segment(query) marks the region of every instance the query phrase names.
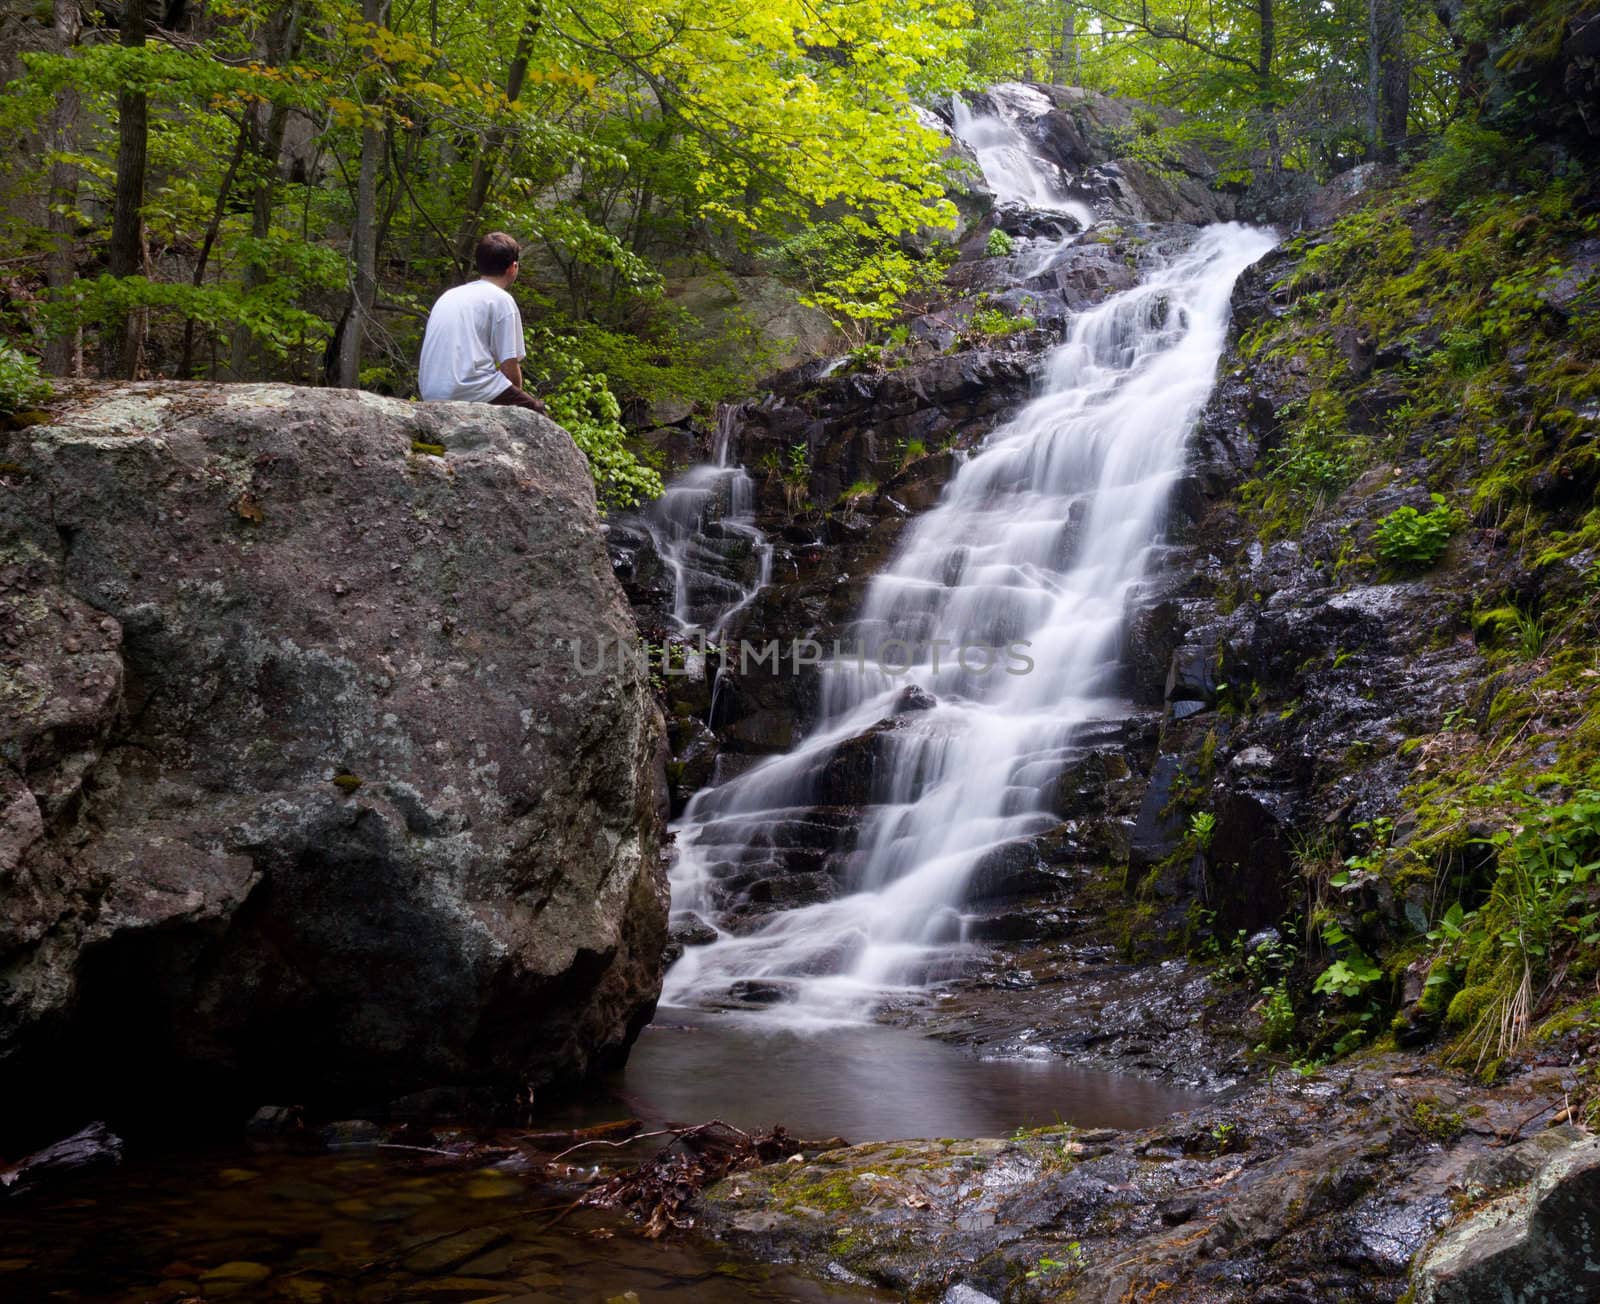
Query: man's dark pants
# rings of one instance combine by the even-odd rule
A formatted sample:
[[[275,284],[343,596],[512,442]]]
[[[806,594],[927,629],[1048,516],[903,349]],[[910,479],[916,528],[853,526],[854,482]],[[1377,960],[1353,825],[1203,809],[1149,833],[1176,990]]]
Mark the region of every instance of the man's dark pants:
[[[525,408],[541,413],[546,413],[546,404],[538,398],[530,395],[513,384],[489,401],[491,405],[512,406]]]

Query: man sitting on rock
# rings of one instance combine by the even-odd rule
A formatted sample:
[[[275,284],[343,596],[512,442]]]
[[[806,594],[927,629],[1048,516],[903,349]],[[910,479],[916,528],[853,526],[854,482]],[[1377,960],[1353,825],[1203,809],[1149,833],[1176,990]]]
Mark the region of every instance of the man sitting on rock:
[[[479,279],[445,291],[434,304],[427,321],[419,363],[419,392],[426,401],[476,401],[546,412],[544,402],[522,390],[521,358],[526,354],[519,308],[509,289],[519,276],[519,241],[505,232],[491,232],[480,239],[474,255]]]

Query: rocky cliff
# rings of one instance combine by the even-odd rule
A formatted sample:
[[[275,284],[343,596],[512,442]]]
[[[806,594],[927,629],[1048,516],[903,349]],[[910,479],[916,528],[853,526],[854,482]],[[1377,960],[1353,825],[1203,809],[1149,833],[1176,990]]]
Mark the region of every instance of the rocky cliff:
[[[941,978],[938,1009],[894,1015],[989,1055],[1039,1055],[1232,1089],[1226,1102],[1149,1136],[1067,1137],[1047,1154],[1027,1155],[1028,1141],[846,1150],[718,1188],[707,1209],[719,1232],[756,1250],[903,1290],[966,1300],[964,1277],[996,1298],[1397,1299],[1415,1258],[1463,1204],[1518,1186],[1579,1134],[1552,1124],[1600,1119],[1593,1064],[1600,1034],[1593,997],[1600,828],[1597,641],[1600,285],[1593,178],[1555,144],[1524,153],[1494,134],[1450,140],[1411,174],[1369,169],[1317,198],[1315,226],[1240,279],[1230,346],[1172,501],[1167,540],[1129,612],[1121,664],[1127,719],[1093,734],[1053,781],[1058,827],[971,877],[966,935],[989,946],[964,974]],[[736,446],[765,479],[761,524],[774,544],[771,589],[742,610],[732,633],[827,641],[912,514],[935,501],[955,462],[1025,397],[1036,358],[1070,314],[1131,283],[1169,231],[1126,221],[1095,225],[1040,277],[984,253],[981,227],[952,275],[951,302],[908,324],[908,344],[791,378],[742,415]],[[717,882],[722,922],[745,929],[773,910],[834,896],[849,882],[854,830],[877,794],[877,729],[842,747],[819,806]],[[814,717],[815,691],[803,676],[735,676],[680,691],[674,717],[680,796],[788,743]],[[646,545],[619,532],[630,593],[643,612],[660,611],[662,588]],[[992,1180],[995,1205],[967,1203]]]
[[[616,1061],[653,1011],[667,902],[659,851],[660,719],[640,671],[612,660],[606,675],[579,674],[604,639],[632,645],[632,622],[609,569],[585,462],[564,431],[540,416],[473,405],[414,405],[343,391],[153,384],[80,396],[41,425],[0,435],[0,634],[6,654],[0,702],[5,820],[0,846],[0,1076],[7,1100],[41,1111],[297,1102],[364,1105],[443,1085],[502,1094],[574,1079]]]

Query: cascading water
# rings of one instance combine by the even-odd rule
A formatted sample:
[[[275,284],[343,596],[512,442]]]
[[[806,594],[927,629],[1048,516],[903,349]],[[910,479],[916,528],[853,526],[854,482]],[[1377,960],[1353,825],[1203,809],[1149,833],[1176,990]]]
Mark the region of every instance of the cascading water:
[[[713,461],[692,467],[676,478],[639,518],[639,526],[647,533],[673,584],[672,618],[680,634],[703,633],[713,642],[770,580],[771,546],[754,522],[754,486],[744,468],[733,461],[732,439],[742,409],[728,404],[719,411],[713,442]]]
[[[952,108],[955,135],[971,149],[984,176],[985,186],[998,202],[1040,213],[1071,215],[1081,229],[1089,227],[1095,218],[1088,207],[1064,194],[1060,169],[1033,154],[1016,122],[1020,116],[1038,117],[1053,107],[1047,97],[1034,88],[1014,83],[1003,83],[990,88],[989,97],[1000,111],[995,114],[976,114],[959,96],[953,97]]]
[[[674,919],[716,939],[688,949],[666,977],[664,1005],[720,1005],[741,981],[783,1001],[769,1012],[788,1026],[860,1020],[890,993],[916,988],[959,964],[964,948],[964,905],[973,879],[1031,855],[1028,841],[1057,823],[1044,798],[1086,723],[1127,714],[1114,695],[1116,645],[1129,593],[1144,573],[1192,425],[1211,388],[1226,332],[1232,286],[1239,273],[1273,247],[1272,234],[1231,224],[1207,229],[1135,287],[1076,317],[1048,362],[1043,391],[960,467],[937,506],[910,526],[889,566],[871,583],[853,630],[856,651],[822,667],[820,722],[798,746],[694,797],[678,824],[673,886]],[[844,812],[855,827],[853,848],[822,858],[833,898],[782,910],[742,934],[722,924],[718,908],[767,871],[788,872],[798,846],[818,863],[818,829],[832,837],[843,802],[871,804]],[[980,160],[1022,182],[991,181],[1005,198],[1036,204],[1043,179],[1005,119],[978,120],[958,108],[958,120],[978,137]],[[868,791],[839,796],[841,769]]]
[[[1057,264],[1061,256],[1096,219],[1090,207],[1066,195],[1071,179],[1058,167],[1034,154],[1020,124],[1022,119],[1035,118],[1050,111],[1052,102],[1036,88],[1010,82],[991,86],[987,97],[997,112],[976,114],[958,95],[951,100],[955,135],[971,149],[983,174],[985,187],[993,196],[1001,228],[1019,231],[1007,260],[1008,276],[1019,285],[1046,274]],[[1006,218],[1025,218],[1021,225]]]

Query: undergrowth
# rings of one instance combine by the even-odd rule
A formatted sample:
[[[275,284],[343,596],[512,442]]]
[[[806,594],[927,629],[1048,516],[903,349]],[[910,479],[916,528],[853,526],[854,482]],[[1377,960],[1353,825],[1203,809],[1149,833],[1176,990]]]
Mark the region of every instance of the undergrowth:
[[[1506,559],[1494,584],[1474,579],[1440,601],[1461,602],[1487,674],[1474,696],[1400,749],[1413,763],[1389,821],[1354,831],[1356,855],[1319,843],[1303,849],[1305,943],[1290,972],[1252,976],[1263,1049],[1313,1063],[1385,1036],[1439,1036],[1454,1061],[1489,1075],[1531,1038],[1571,1026],[1578,1009],[1600,1029],[1600,651],[1600,367],[1600,279],[1572,262],[1576,248],[1600,230],[1594,179],[1485,126],[1453,128],[1430,159],[1329,228],[1292,241],[1273,307],[1240,341],[1252,369],[1298,398],[1277,408],[1256,475],[1241,488],[1242,514],[1259,538],[1333,538],[1333,584],[1392,582],[1447,563],[1461,533]],[[1406,1000],[1407,975],[1426,974],[1420,999]]]

